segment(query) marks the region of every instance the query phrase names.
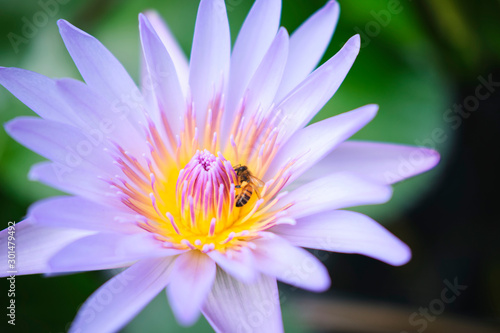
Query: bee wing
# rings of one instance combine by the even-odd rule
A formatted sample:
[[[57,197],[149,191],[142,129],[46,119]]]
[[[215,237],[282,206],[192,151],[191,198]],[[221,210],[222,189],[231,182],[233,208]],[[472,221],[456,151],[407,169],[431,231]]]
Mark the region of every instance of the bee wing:
[[[257,187],[263,187],[265,184],[265,182],[264,182],[258,178],[252,175],[251,177],[250,175],[251,182]]]

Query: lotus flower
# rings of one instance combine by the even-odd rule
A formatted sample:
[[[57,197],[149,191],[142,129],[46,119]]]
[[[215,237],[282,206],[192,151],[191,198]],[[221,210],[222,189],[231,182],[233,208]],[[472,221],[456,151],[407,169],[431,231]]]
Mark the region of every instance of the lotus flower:
[[[154,297],[165,289],[175,316],[182,325],[192,325],[202,313],[217,332],[249,331],[278,332],[283,330],[276,280],[315,292],[327,290],[331,282],[325,267],[306,248],[366,255],[393,265],[402,265],[410,259],[410,249],[387,230],[365,215],[341,209],[361,205],[385,203],[391,196],[391,184],[434,167],[440,156],[433,150],[392,144],[344,141],[368,123],[377,113],[377,105],[367,106],[306,126],[338,89],[360,49],[360,36],[353,36],[337,54],[316,69],[336,26],[340,6],[331,0],[289,36],[279,25],[281,6],[280,0],[257,0],[245,20],[232,51],[224,0],[201,0],[189,63],[164,22],[154,11],[138,16],[143,58],[140,90],[119,62],[99,41],[63,20],[58,22],[63,41],[86,83],[71,79],[53,79],[19,68],[0,68],[0,83],[41,117],[19,117],[6,124],[6,131],[21,144],[50,160],[33,166],[29,177],[71,194],[34,203],[25,220],[16,225],[17,274],[74,272],[128,267],[97,290],[80,309],[70,331],[75,332],[109,332],[119,330]],[[7,248],[7,229],[2,232],[1,247]],[[410,161],[411,168],[400,168],[401,160]],[[2,251],[1,266],[7,263],[6,253]]]

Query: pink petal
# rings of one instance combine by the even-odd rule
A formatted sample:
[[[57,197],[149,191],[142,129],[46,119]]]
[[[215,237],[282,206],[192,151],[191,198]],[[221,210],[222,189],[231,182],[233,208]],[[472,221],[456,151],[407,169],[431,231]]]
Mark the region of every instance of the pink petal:
[[[228,87],[227,106],[228,114],[232,114],[243,95],[250,81],[275,37],[279,26],[281,7],[281,0],[256,0],[244,22],[236,40],[231,57],[230,82]],[[228,120],[227,124],[231,124]]]
[[[312,72],[322,57],[331,39],[339,17],[339,4],[335,1],[328,1],[326,5],[315,13],[296,30],[292,35],[290,41],[290,50],[287,64],[281,85],[276,97],[278,101],[280,100]]]
[[[143,53],[149,75],[149,80],[159,108],[166,116],[174,134],[180,133],[182,122],[181,116],[186,108],[186,104],[179,80],[176,73],[176,69],[172,60],[164,45],[145,16],[141,14],[139,17],[140,23],[140,33]],[[156,120],[159,124],[161,120],[159,115],[156,115]]]
[[[359,51],[360,45],[360,38],[358,34],[350,39],[338,53],[313,72],[285,97],[275,108],[284,115],[280,125],[283,130],[280,133],[279,142],[284,142],[293,135],[295,131],[305,126],[326,103],[330,99],[340,86],[351,67]]]
[[[141,259],[155,257],[166,257],[178,254],[184,251],[168,249],[163,247],[161,242],[155,239],[153,234],[145,232],[132,235],[128,235],[113,233],[100,233],[82,238],[70,244],[55,254],[49,261],[50,273],[98,270],[129,266],[134,262]]]
[[[187,58],[174,36],[165,22],[157,12],[153,10],[149,10],[143,13],[147,18],[169,54],[175,67],[177,76],[179,80],[184,96],[186,95],[188,87],[189,67]]]
[[[295,245],[303,247],[343,253],[353,253],[365,255],[382,261],[395,266],[403,265],[409,261],[411,257],[411,252],[408,246],[401,241],[382,226],[370,218],[362,214],[348,211],[329,211],[297,219],[297,225],[279,225],[273,228],[273,232],[275,232]]]
[[[321,292],[327,290],[330,285],[330,278],[328,272],[322,263],[314,256],[305,250],[294,246],[279,236],[273,235],[273,237],[259,239],[254,242],[257,247],[254,251],[255,260],[258,268],[264,274],[275,277],[279,280],[294,286],[317,292]]]
[[[169,268],[172,262],[172,258],[155,258],[140,261],[107,282],[88,298],[79,311],[70,329],[72,333],[114,332],[118,331],[124,326],[152,300],[169,282]]]
[[[390,186],[385,185],[372,182],[348,173],[337,173],[319,178],[296,189],[284,196],[281,201],[281,205],[285,205],[291,203],[295,204],[286,211],[294,219],[321,212],[328,210],[371,204],[378,204],[383,203],[389,200],[392,194],[392,190]]]
[[[71,228],[102,232],[115,232],[129,234],[143,232],[137,225],[135,216],[106,205],[89,201],[80,197],[54,197],[36,203],[30,207],[29,214],[30,219],[41,225],[49,227],[60,227]]]
[[[81,238],[92,234],[92,232],[80,230],[61,228],[52,228],[38,225],[29,220],[25,220],[15,224],[15,232],[10,234],[8,228],[5,229],[0,232],[0,245],[2,249],[0,252],[0,276],[3,277],[13,274],[8,272],[13,270],[8,265],[8,237],[12,235],[15,239],[15,265],[16,275],[35,274],[48,272],[47,262],[54,254],[67,245]]]
[[[267,172],[267,178],[271,178],[291,160],[296,159],[297,161],[290,169],[292,176],[288,182],[292,182],[304,172],[325,156],[336,147],[351,136],[358,131],[373,119],[378,109],[378,105],[369,105],[338,115],[310,125],[296,132],[279,151],[270,166]]]
[[[384,143],[351,141],[343,143],[318,163],[303,174],[296,182],[308,182],[313,179],[319,174],[348,171],[374,181],[385,184],[391,184],[414,176],[431,169],[439,162],[440,156],[436,151],[426,148]]]
[[[137,125],[143,118],[140,112],[136,112],[143,107],[143,99],[138,88],[119,61],[95,38],[64,20],[58,20],[59,29],[67,49],[86,83],[93,89],[99,92],[106,97],[113,107],[113,111],[127,117],[133,125]]]
[[[179,256],[176,260],[172,268],[170,285],[167,288],[168,297],[173,311],[180,324],[185,325],[191,325],[195,323],[200,314],[201,307],[210,291],[216,275],[216,267],[215,262],[206,255],[198,251],[191,251]]]
[[[230,34],[225,5],[223,0],[201,0],[198,11],[196,22],[190,61],[189,85],[191,89],[193,101],[195,106],[197,124],[199,130],[205,129],[205,120],[209,103],[221,86],[221,84],[227,84],[227,78],[229,69],[230,55]]]
[[[274,333],[283,332],[279,295],[276,280],[276,278],[263,275],[260,276],[259,280],[251,284],[242,283],[219,269],[212,290],[207,299],[203,307],[203,313],[208,321],[216,332],[251,332]]]

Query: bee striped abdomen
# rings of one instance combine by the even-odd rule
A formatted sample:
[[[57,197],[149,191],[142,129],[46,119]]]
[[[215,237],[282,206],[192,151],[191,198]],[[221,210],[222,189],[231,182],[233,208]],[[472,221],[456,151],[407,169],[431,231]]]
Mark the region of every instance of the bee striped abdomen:
[[[252,195],[253,191],[253,187],[248,185],[244,187],[239,195],[237,195],[236,200],[236,207],[241,207],[245,205],[250,199]]]

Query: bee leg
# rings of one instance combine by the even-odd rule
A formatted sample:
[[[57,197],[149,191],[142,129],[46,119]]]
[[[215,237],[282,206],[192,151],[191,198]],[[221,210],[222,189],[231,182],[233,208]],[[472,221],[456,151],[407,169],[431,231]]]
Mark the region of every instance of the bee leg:
[[[235,185],[235,188],[240,189],[241,187],[241,185]]]

